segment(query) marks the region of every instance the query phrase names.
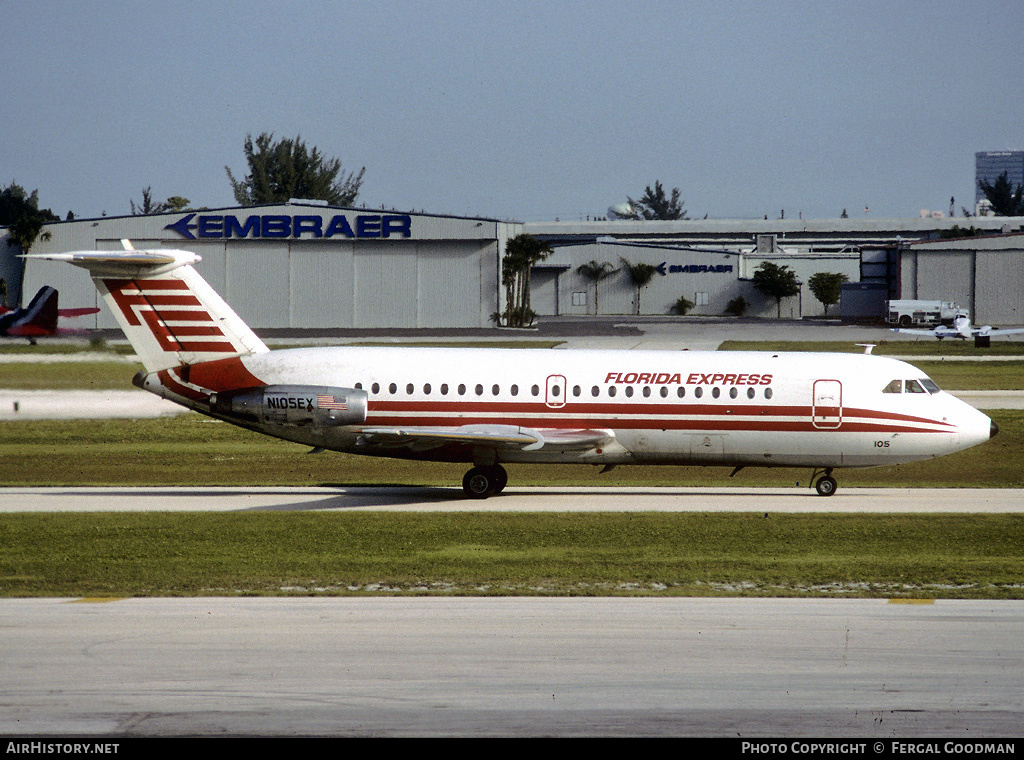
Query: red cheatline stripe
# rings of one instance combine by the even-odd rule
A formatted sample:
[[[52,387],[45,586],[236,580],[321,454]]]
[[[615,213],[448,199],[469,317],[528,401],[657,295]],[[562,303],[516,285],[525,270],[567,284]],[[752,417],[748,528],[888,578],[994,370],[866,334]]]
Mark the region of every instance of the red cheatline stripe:
[[[879,423],[869,423],[844,421],[840,427],[830,428],[815,427],[810,419],[798,420],[747,420],[726,418],[670,420],[619,418],[615,419],[599,418],[545,418],[486,416],[470,415],[460,416],[411,417],[379,415],[371,412],[368,416],[367,423],[399,427],[447,427],[474,424],[514,424],[525,427],[574,429],[581,428],[596,428],[685,431],[690,430],[723,430],[757,432],[873,432],[915,432],[926,433],[949,432],[925,428],[910,427]]]
[[[439,415],[457,413],[494,416],[501,415],[547,414],[557,413],[568,421],[578,415],[609,415],[617,419],[636,415],[653,416],[706,416],[725,417],[732,415],[745,417],[758,416],[771,418],[798,417],[810,419],[812,407],[808,406],[793,406],[748,405],[733,403],[707,404],[683,403],[675,404],[623,403],[619,404],[574,402],[555,409],[538,402],[447,401],[443,402],[376,400],[369,403],[370,414],[389,413],[393,416],[412,413],[433,413]],[[943,426],[953,431],[956,427],[946,422],[898,413],[850,407],[843,409],[843,426],[847,425],[847,420],[863,418],[893,423],[899,422]],[[833,412],[830,416],[836,416],[834,407],[817,407],[818,417],[824,412]],[[605,419],[603,425],[608,426],[609,420]]]

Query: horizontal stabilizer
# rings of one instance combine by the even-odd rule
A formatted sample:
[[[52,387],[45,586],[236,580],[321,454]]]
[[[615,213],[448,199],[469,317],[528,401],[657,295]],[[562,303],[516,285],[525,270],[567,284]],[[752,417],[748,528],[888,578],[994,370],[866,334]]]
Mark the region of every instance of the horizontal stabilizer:
[[[134,251],[120,252],[90,251],[38,254],[28,254],[23,257],[65,262],[87,269],[93,276],[114,276],[127,277],[160,275],[185,265],[191,265],[199,262],[201,257],[191,252],[176,250]]]

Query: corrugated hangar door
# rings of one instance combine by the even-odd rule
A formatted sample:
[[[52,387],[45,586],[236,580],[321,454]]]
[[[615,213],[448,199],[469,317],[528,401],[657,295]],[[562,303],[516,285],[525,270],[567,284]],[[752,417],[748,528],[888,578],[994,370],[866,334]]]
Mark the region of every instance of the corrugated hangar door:
[[[481,289],[481,246],[475,242],[461,243],[419,243],[417,256],[418,294],[417,326],[422,327],[479,327],[482,298]]]
[[[353,257],[355,298],[354,326],[367,328],[384,327],[416,327],[417,301],[417,258],[415,245],[401,246],[364,242],[356,246]]]
[[[354,246],[355,327],[480,327],[481,297],[481,256],[479,243],[455,243],[446,241],[417,243],[406,245],[363,243]]]

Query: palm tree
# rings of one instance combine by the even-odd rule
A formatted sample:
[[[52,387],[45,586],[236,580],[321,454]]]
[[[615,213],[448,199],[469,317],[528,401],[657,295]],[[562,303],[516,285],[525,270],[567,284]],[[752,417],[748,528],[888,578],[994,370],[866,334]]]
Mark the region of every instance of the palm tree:
[[[598,286],[599,282],[613,274],[616,270],[610,262],[603,262],[599,263],[594,260],[592,260],[586,264],[582,265],[577,268],[578,272],[594,283],[595,293],[595,315],[599,313],[598,294]]]
[[[628,272],[631,280],[637,291],[636,306],[636,314],[639,315],[641,310],[640,301],[641,290],[648,284],[658,270],[654,265],[642,262],[635,264],[631,263],[622,257],[621,261]]]

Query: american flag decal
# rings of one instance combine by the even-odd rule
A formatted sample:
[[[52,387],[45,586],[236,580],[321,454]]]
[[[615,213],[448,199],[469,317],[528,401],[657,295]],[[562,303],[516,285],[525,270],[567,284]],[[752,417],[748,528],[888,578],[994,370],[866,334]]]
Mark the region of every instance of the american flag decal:
[[[335,399],[335,396],[326,394],[317,394],[317,408],[324,409],[346,411],[348,410],[348,403],[344,400],[339,401]]]
[[[163,351],[183,351],[215,353],[237,353],[238,349],[233,345],[198,298],[194,295],[186,282],[176,279],[103,279],[104,284],[129,325],[140,326],[145,323]]]

